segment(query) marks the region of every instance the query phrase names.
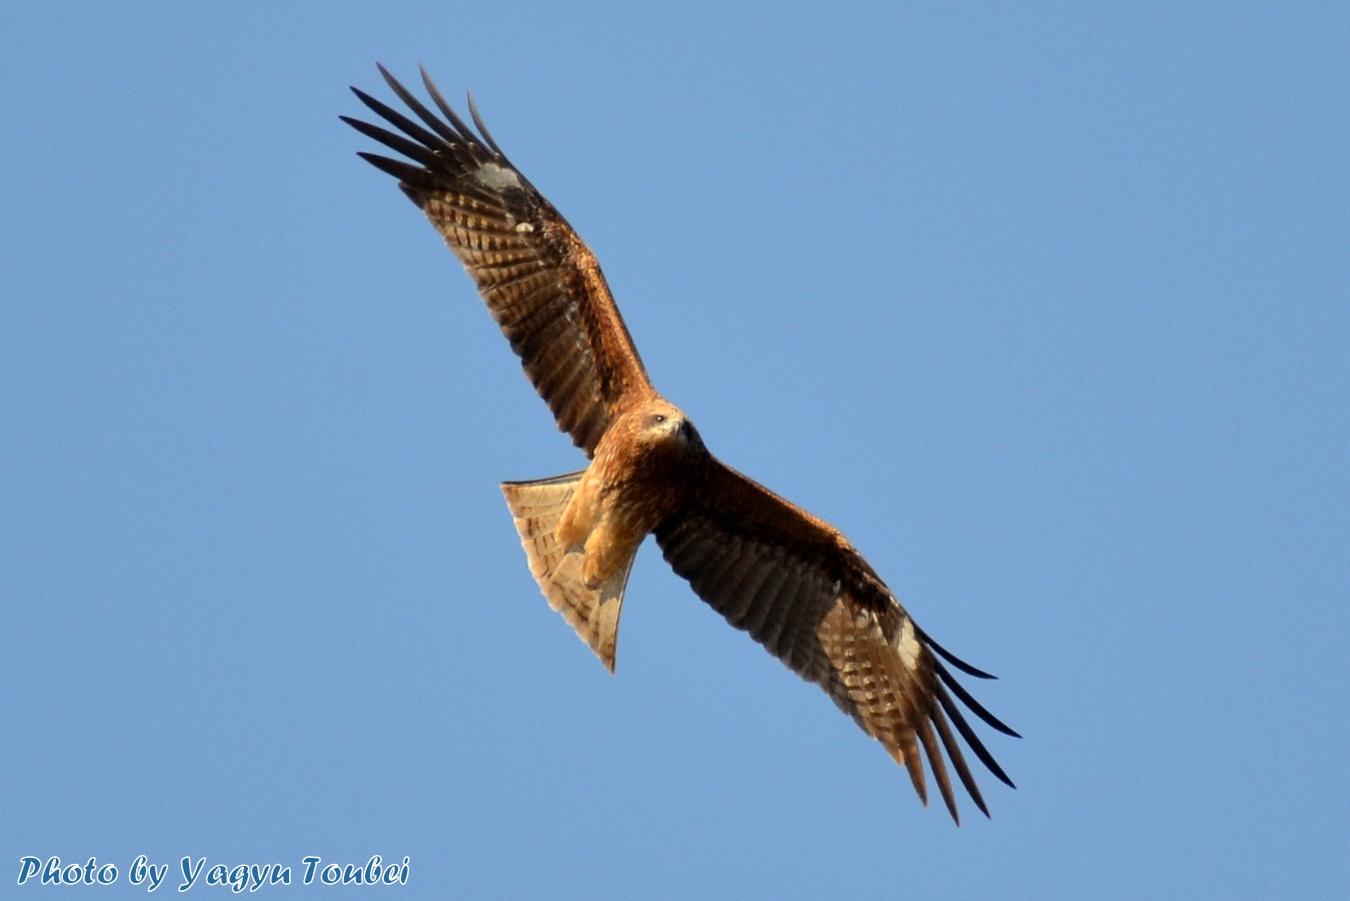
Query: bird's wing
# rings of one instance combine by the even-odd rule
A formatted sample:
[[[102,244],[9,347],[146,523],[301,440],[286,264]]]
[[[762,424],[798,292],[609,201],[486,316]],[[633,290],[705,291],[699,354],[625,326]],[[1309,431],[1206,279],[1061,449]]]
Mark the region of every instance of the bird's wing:
[[[996,778],[1013,785],[967,722],[953,695],[993,728],[1010,735],[1017,735],[975,701],[951,674],[942,660],[974,676],[990,678],[937,646],[917,626],[867,563],[836,529],[719,462],[711,459],[683,510],[658,527],[655,533],[667,561],[701,598],[803,678],[821,686],[833,701],[906,768],[921,799],[927,804],[926,780],[918,748],[922,747],[952,817],[960,822],[942,749],[974,801],[987,817],[988,809],[961,751],[956,732]]]
[[[654,392],[594,255],[560,214],[503,155],[470,101],[470,111],[478,133],[457,116],[423,71],[423,82],[440,115],[429,109],[380,66],[386,81],[420,123],[353,87],[358,98],[397,132],[344,116],[345,122],[408,159],[395,159],[365,152],[359,156],[398,179],[404,192],[424,212],[475,281],[491,313],[521,359],[524,370],[553,413],[558,424],[590,457],[613,416],[631,401]]]

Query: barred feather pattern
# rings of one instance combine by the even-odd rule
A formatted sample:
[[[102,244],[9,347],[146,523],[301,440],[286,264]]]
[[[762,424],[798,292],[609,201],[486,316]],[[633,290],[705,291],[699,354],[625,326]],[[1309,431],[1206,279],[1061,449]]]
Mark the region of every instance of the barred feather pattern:
[[[988,816],[987,807],[952,729],[952,722],[976,756],[1000,780],[1012,785],[945,690],[950,685],[974,713],[999,732],[1016,734],[972,699],[935,657],[936,648],[852,546],[833,528],[721,463],[714,461],[689,507],[656,529],[656,536],[667,561],[704,601],[807,681],[815,683],[906,769],[918,796],[927,804],[926,760],[952,818],[960,821],[947,761],[978,808]],[[986,675],[950,658],[969,673]]]
[[[388,84],[419,120],[420,124],[360,90],[353,89],[359,99],[395,130],[347,117],[342,118],[364,134],[404,156],[403,160],[365,152],[360,156],[398,179],[405,194],[420,208],[473,279],[487,307],[521,360],[525,373],[549,407],[561,429],[590,457],[612,419],[634,400],[655,394],[595,256],[562,216],[500,152],[471,105],[478,133],[456,115],[423,72],[424,83],[440,113],[434,113],[381,67]]]
[[[530,570],[551,608],[559,613],[612,673],[614,669],[619,617],[631,561],[614,577],[597,588],[588,588],[581,576],[583,556],[578,549],[565,547],[556,537],[556,528],[584,473],[580,471],[537,481],[503,483],[501,487],[514,521],[529,563]]]

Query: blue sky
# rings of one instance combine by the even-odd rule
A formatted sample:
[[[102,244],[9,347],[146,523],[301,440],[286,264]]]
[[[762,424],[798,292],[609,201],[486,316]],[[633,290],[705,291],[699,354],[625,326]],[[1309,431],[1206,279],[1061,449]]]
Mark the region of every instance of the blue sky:
[[[409,897],[1342,897],[1350,893],[1348,591],[1350,584],[1350,15],[1338,4],[964,5],[438,4],[49,4],[11,12],[0,40],[4,111],[0,254],[0,886],[22,898],[58,892],[17,881],[23,856],[116,864],[120,881],[99,896],[140,895],[127,873],[137,854],[177,871],[181,857],[237,866],[410,858]],[[903,773],[825,699],[713,614],[646,546],[632,578],[613,678],[538,596],[496,484],[579,468],[454,259],[389,179],[353,155],[371,144],[336,119],[361,112],[349,83],[386,97],[374,61],[411,80],[422,61],[452,99],[471,86],[496,139],[597,252],[656,385],[691,415],[714,453],[843,529],[940,643],[1001,677],[977,695],[1026,738],[986,737],[1019,790],[982,780],[994,819],[967,812],[962,829],[916,801]]]

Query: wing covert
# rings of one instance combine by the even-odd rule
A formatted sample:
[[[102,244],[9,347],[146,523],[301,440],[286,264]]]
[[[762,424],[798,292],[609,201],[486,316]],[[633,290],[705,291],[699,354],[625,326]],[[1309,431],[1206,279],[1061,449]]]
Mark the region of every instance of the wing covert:
[[[508,160],[487,131],[470,97],[470,111],[477,133],[452,110],[423,70],[423,82],[439,113],[432,111],[380,66],[385,80],[419,122],[353,87],[358,98],[396,131],[344,116],[343,121],[406,158],[399,159],[363,152],[358,155],[398,180],[403,191],[423,211],[474,280],[484,301],[518,356],[529,379],[573,442],[590,457],[613,416],[634,399],[654,392],[594,255],[561,215]]]

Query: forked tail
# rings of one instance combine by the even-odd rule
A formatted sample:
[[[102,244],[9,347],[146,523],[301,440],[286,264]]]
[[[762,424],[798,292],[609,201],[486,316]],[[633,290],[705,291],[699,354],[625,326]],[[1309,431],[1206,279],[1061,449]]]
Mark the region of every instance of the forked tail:
[[[596,588],[588,588],[580,576],[584,555],[581,547],[562,547],[555,538],[555,530],[585,470],[534,481],[504,482],[501,487],[526,553],[531,571],[551,607],[562,615],[610,671],[614,671],[617,634],[623,597],[632,560],[613,577]]]

